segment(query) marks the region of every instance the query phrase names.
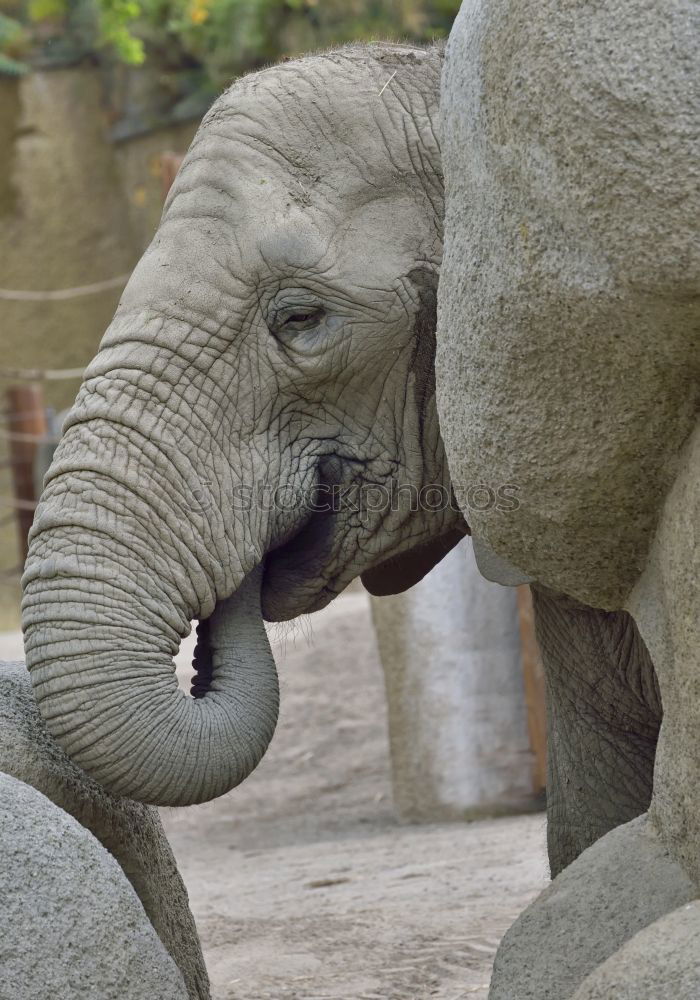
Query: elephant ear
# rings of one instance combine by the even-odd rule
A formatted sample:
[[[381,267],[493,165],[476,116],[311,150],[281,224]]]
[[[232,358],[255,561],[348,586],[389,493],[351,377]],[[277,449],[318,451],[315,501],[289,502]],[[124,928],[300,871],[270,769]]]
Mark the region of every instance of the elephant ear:
[[[403,592],[416,584],[466,535],[471,533],[465,521],[460,526],[385,560],[361,574],[361,582],[372,596],[386,596]],[[407,276],[418,292],[419,303],[414,322],[415,341],[411,367],[414,376],[413,385],[416,407],[421,427],[427,407],[435,394],[435,374],[434,369],[436,342],[436,313],[438,274],[434,268],[422,266],[413,269]]]
[[[470,532],[465,522],[463,526],[423,543],[388,559],[361,574],[361,581],[369,593],[374,596],[387,596],[403,592],[416,584],[460,541]]]

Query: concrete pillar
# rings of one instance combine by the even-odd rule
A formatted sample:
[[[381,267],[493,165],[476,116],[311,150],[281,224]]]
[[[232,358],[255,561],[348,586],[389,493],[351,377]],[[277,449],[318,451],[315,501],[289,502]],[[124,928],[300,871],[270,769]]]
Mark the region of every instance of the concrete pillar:
[[[395,805],[402,819],[417,821],[470,818],[532,809],[536,802],[533,792],[533,757],[529,743],[515,590],[488,582],[480,576],[473,555],[471,540],[467,538],[448,554],[429,575],[409,591],[393,597],[372,598],[372,612],[385,676]]]

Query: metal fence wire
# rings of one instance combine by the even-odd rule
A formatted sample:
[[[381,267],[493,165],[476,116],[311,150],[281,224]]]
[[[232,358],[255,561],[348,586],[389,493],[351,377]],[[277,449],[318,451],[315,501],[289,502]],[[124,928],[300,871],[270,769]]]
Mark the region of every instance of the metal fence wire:
[[[12,521],[16,521],[20,566],[2,571],[1,578],[18,578],[27,552],[27,538],[45,474],[60,436],[60,422],[52,408],[46,405],[44,383],[50,382],[82,379],[83,369],[40,369],[0,368],[0,386],[5,404],[0,413],[0,528],[6,527]]]
[[[16,581],[20,576],[27,549],[27,537],[41,490],[41,485],[60,435],[61,419],[46,404],[44,386],[48,383],[82,379],[84,368],[56,369],[0,367],[0,391],[5,405],[0,411],[0,530],[8,529],[12,521],[16,521],[20,563],[16,568],[0,570],[0,584]],[[125,273],[92,283],[52,290],[0,288],[0,301],[53,303],[102,293],[126,285],[130,274]],[[164,201],[183,159],[183,154],[164,150],[160,155],[162,197]]]

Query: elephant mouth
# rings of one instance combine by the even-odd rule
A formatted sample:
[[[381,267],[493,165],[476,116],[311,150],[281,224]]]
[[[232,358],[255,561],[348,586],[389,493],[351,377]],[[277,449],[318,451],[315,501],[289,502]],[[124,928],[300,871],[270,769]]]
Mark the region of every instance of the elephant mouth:
[[[381,596],[403,592],[421,580],[471,530],[463,518],[431,535],[425,531],[402,551],[381,550],[376,527],[360,538],[357,521],[348,518],[342,506],[320,504],[306,515],[286,537],[280,539],[266,554],[261,594],[262,617],[269,622],[285,621],[323,609],[358,576],[371,595]],[[316,487],[319,491],[356,485],[352,478],[342,475],[352,461],[336,455],[325,455],[316,468]],[[329,495],[318,491],[315,500]]]
[[[278,541],[266,554],[261,594],[262,617],[269,622],[286,621],[321,609],[331,602],[361,570],[355,568],[357,553],[353,533],[349,528],[343,529],[343,512],[336,504],[328,502],[333,490],[342,489],[344,481],[343,471],[352,460],[330,453],[322,456],[315,469],[314,509],[306,512],[294,529]]]
[[[366,589],[372,596],[384,596],[400,593],[412,587],[434,568],[441,559],[471,531],[465,522],[394,555],[380,554],[362,564],[362,559],[355,550],[349,558],[340,560],[336,518],[318,513],[286,543],[268,553],[266,558],[261,597],[263,617],[270,622],[287,620],[320,610],[332,601],[358,575]]]
[[[348,572],[342,570],[329,574],[327,569],[338,563],[333,559],[336,542],[335,517],[322,513],[315,513],[290,539],[270,550],[265,559],[261,596],[262,615],[265,620],[271,622],[284,621],[322,609],[347,585],[356,573],[351,572],[346,581],[339,585],[339,580]]]

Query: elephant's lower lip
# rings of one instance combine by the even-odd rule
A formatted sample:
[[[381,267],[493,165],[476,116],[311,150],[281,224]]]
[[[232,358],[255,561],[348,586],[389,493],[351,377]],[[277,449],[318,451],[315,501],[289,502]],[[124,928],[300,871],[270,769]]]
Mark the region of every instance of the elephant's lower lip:
[[[261,595],[262,610],[264,619],[271,622],[288,620],[320,609],[328,604],[338,592],[333,587],[333,580],[341,574],[334,574],[333,579],[326,579],[323,570],[332,563],[333,525],[322,515],[317,515],[304,524],[288,541],[267,553]]]
[[[320,579],[308,580],[298,577],[288,571],[279,573],[274,569],[268,571],[267,562],[261,593],[261,607],[264,620],[270,622],[287,621],[320,610],[332,601],[337,595],[338,591],[333,588],[333,582],[328,583]]]

